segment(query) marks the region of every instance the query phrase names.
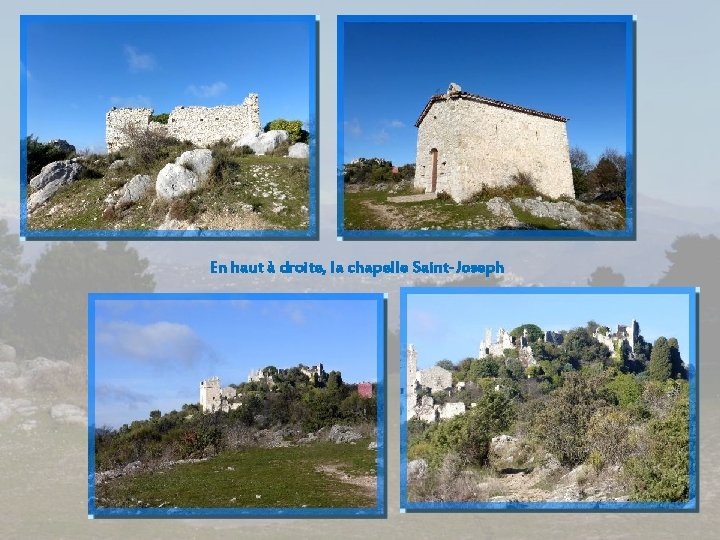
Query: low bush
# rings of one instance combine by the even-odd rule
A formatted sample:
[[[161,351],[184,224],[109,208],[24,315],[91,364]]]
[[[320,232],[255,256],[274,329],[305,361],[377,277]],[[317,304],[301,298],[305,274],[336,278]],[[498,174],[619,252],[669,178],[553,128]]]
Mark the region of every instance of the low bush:
[[[298,120],[288,120],[280,118],[267,123],[264,128],[265,132],[272,130],[284,130],[288,132],[290,139],[290,143],[303,142],[308,143],[309,134],[307,131],[302,129],[302,121]]]
[[[57,161],[69,159],[75,155],[74,147],[65,148],[60,145],[52,143],[42,143],[33,134],[26,136],[27,160],[26,180],[28,181],[38,174],[45,165]]]

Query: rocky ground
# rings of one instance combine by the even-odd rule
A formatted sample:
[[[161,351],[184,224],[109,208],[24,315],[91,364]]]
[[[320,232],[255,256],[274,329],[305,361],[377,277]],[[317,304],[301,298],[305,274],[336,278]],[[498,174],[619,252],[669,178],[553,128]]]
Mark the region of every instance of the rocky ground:
[[[431,472],[426,461],[419,458],[408,463],[408,481],[411,500],[426,501],[522,502],[569,502],[624,501],[628,500],[622,480],[622,472],[619,466],[610,467],[598,472],[585,463],[571,469],[563,467],[550,453],[540,456],[528,454],[527,447],[521,439],[506,434],[492,438],[490,461],[488,468],[471,470],[463,468],[459,463],[447,458],[440,471]]]
[[[32,230],[94,230],[98,229],[129,230],[254,230],[304,229],[308,224],[309,186],[308,147],[305,143],[289,144],[286,131],[272,131],[258,135],[252,140],[246,138],[231,145],[221,145],[211,148],[189,148],[187,143],[168,143],[155,161],[142,161],[133,154],[125,158],[120,154],[106,156],[90,155],[50,163],[28,182],[28,228]],[[258,155],[252,154],[252,148],[257,148]],[[178,156],[171,160],[163,156]]]
[[[414,197],[411,183],[405,182],[392,186],[384,184],[346,187],[344,203],[345,209],[345,228],[351,230],[529,230],[537,229],[554,230],[621,230],[625,228],[625,208],[616,202],[604,203],[585,203],[578,200],[550,200],[541,196],[527,197],[494,197],[457,203],[446,197]]]

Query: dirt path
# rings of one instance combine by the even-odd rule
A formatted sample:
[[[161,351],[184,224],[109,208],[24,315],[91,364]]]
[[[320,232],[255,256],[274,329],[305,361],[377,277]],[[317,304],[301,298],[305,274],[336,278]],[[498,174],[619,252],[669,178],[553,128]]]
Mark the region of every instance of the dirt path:
[[[352,476],[339,469],[338,464],[330,464],[326,465],[320,465],[315,468],[316,471],[328,475],[337,479],[344,483],[359,487],[365,496],[372,498],[376,497],[377,481],[375,476],[364,475],[360,476]]]

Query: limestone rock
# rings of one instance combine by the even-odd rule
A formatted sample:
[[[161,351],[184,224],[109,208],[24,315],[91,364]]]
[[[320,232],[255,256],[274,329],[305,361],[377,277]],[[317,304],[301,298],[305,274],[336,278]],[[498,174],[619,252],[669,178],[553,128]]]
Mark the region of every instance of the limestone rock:
[[[377,449],[377,442],[375,441],[373,441],[369,443],[368,448],[369,450],[373,450]]]
[[[123,467],[123,472],[126,473],[131,473],[140,470],[142,467],[142,462],[138,460],[130,463]]]
[[[146,175],[137,175],[132,178],[122,187],[112,192],[105,200],[105,202],[116,206],[139,201],[145,195],[152,185],[152,180],[150,176]]]
[[[10,378],[14,377],[18,375],[19,369],[16,363],[11,361],[0,361],[0,380],[6,380]]]
[[[307,159],[309,155],[309,146],[305,143],[299,142],[290,146],[288,150],[288,157],[294,158]]]
[[[272,151],[280,144],[288,140],[289,136],[288,132],[284,130],[271,130],[267,132],[262,132],[248,133],[234,143],[231,148],[239,148],[243,146],[248,146],[258,155],[263,155]]]
[[[80,174],[82,170],[82,165],[74,160],[66,160],[49,163],[41,169],[41,172],[30,180],[29,185],[34,189],[41,189],[54,182],[59,181],[64,182],[60,185],[74,181]]]
[[[87,421],[87,415],[85,411],[79,407],[69,404],[61,404],[57,405],[53,405],[50,411],[50,416],[55,420],[62,423],[86,425]]]
[[[83,169],[82,165],[76,161],[72,160],[65,160],[51,163],[42,168],[40,173],[32,179],[28,185],[37,190],[29,196],[27,201],[28,211],[30,212],[47,201],[62,187],[79,179]]]
[[[11,362],[15,361],[16,357],[16,351],[14,347],[5,343],[0,342],[0,361],[6,361]]]
[[[421,478],[426,474],[428,467],[427,461],[423,459],[417,459],[410,461],[407,465],[407,473],[408,477],[412,477]]]
[[[198,227],[188,222],[170,218],[171,217],[167,216],[164,221],[158,228],[158,230],[198,230]]]
[[[196,190],[200,187],[200,178],[196,173],[180,165],[171,163],[164,166],[158,174],[155,187],[157,196],[163,199],[169,200],[192,192]]]
[[[337,444],[350,442],[355,441],[363,437],[349,426],[333,425],[328,435],[328,439],[333,442]]]
[[[500,197],[494,197],[487,202],[486,205],[489,211],[502,220],[502,226],[513,227],[519,226],[520,222],[516,218],[509,203]]]
[[[123,159],[120,159],[115,161],[108,166],[108,170],[117,170],[123,167],[127,164],[127,160]]]
[[[517,206],[537,217],[554,219],[560,222],[568,228],[582,228],[584,221],[582,215],[575,206],[568,202],[563,201],[557,202],[545,202],[532,199],[513,198],[512,203]]]
[[[28,361],[25,367],[26,374],[33,376],[54,372],[57,373],[67,372],[71,369],[71,365],[67,362],[62,360],[53,360],[43,357],[36,357],[35,359]]]
[[[516,444],[518,441],[518,439],[512,436],[503,434],[493,437],[491,440],[491,449],[495,451],[499,451],[507,447],[507,446]]]
[[[184,167],[196,173],[201,181],[204,181],[212,165],[212,154],[211,150],[205,149],[197,149],[184,152],[175,160],[176,164]]]

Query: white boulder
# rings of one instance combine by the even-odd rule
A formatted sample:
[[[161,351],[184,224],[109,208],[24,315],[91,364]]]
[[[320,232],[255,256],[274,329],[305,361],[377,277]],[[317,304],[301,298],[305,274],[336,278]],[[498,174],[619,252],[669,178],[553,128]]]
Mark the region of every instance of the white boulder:
[[[30,180],[29,185],[34,189],[41,189],[54,182],[61,181],[63,184],[71,182],[78,178],[83,168],[81,164],[74,160],[66,160],[49,163],[41,169],[41,172]]]
[[[294,158],[307,159],[309,155],[309,146],[305,143],[299,142],[290,146],[288,150],[288,157]]]
[[[79,179],[83,169],[81,164],[73,160],[65,160],[51,163],[42,168],[41,172],[30,181],[29,186],[37,190],[28,197],[27,202],[27,208],[30,213],[36,208],[44,203],[49,199],[63,186],[71,183]]]
[[[175,160],[176,164],[184,167],[196,173],[201,180],[205,179],[212,165],[212,151],[208,149],[197,149],[184,152]]]
[[[158,174],[155,187],[157,196],[163,199],[169,200],[197,190],[200,186],[200,178],[196,173],[180,165],[173,163],[165,165]]]
[[[287,131],[283,130],[271,130],[267,132],[261,132],[246,134],[232,145],[233,148],[239,148],[243,146],[248,146],[258,155],[263,155],[273,151],[279,145],[289,139],[289,135]]]
[[[119,205],[138,202],[146,193],[152,185],[152,180],[150,176],[146,175],[137,175],[132,178],[123,186],[117,190],[113,191],[105,200],[107,204]]]

